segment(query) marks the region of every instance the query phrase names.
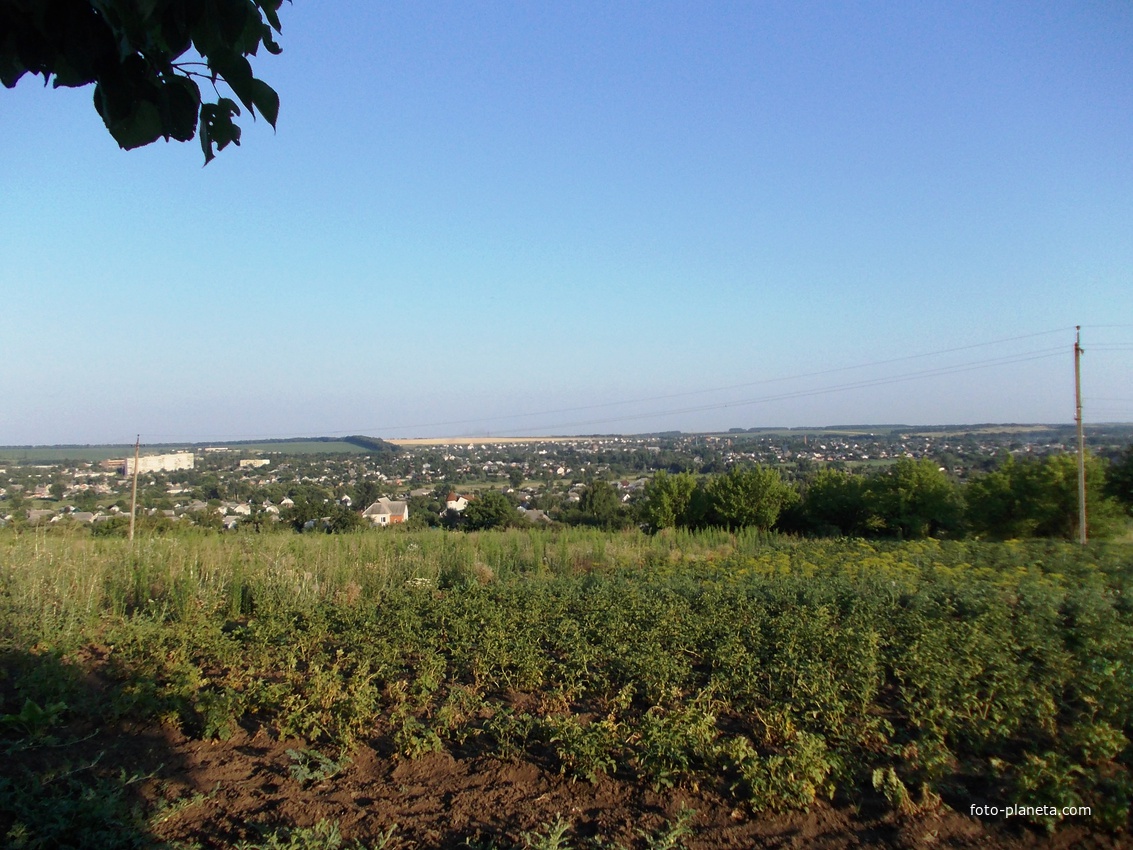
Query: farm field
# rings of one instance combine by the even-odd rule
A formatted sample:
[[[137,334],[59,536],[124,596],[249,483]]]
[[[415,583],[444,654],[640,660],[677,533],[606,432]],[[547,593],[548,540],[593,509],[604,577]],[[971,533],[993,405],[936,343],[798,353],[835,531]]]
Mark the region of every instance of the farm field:
[[[183,534],[126,541],[53,531],[0,534],[0,843],[14,847],[242,847],[537,848],[910,847],[1127,847],[1133,720],[1133,547],[1111,544],[807,541],[748,533],[605,533],[583,529],[241,536]],[[971,816],[971,806],[1045,807],[1016,816]]]
[[[13,464],[30,463],[52,464],[66,462],[96,462],[133,455],[133,444],[124,445],[70,446],[0,446],[0,462]],[[342,440],[319,439],[305,440],[298,439],[257,442],[221,443],[217,445],[236,451],[263,453],[280,453],[285,452],[289,455],[335,454],[366,454],[367,448]],[[145,453],[194,450],[191,444],[178,443],[174,444],[146,444]]]

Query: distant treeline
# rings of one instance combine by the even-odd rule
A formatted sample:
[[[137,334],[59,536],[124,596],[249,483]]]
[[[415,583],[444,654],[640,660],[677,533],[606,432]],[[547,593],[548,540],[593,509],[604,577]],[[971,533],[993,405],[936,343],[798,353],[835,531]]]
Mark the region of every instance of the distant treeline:
[[[1059,454],[1040,459],[1018,459],[1007,454],[995,469],[960,484],[933,460],[902,458],[886,470],[863,474],[828,467],[795,482],[784,481],[775,467],[737,466],[720,475],[698,476],[688,473],[656,473],[635,505],[621,504],[613,487],[602,481],[588,486],[576,506],[558,512],[557,518],[567,523],[616,528],[636,523],[650,530],[719,528],[772,530],[808,536],[836,536],[911,539],[930,537],[973,537],[997,539],[1047,537],[1074,539],[1078,533],[1078,466],[1074,455]],[[1120,533],[1133,513],[1133,446],[1111,462],[1088,456],[1085,470],[1090,536]]]

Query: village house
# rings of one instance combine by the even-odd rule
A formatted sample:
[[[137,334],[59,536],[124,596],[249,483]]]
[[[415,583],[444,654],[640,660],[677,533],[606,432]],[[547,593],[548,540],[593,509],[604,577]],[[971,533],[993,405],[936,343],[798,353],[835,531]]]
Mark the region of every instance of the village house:
[[[362,516],[375,525],[388,525],[402,523],[408,521],[409,515],[408,503],[404,501],[395,501],[382,497],[363,511]]]

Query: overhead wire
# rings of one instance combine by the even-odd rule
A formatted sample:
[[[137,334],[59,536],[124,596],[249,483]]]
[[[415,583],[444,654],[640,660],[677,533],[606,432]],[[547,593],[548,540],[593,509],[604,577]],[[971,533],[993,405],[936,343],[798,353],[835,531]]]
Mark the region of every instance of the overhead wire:
[[[360,431],[367,431],[429,429],[472,424],[482,424],[488,421],[510,421],[515,419],[548,416],[634,404],[639,404],[742,389],[774,383],[802,380],[850,371],[933,357],[1061,333],[1065,333],[1067,329],[1061,328],[910,355],[814,371],[735,384],[691,390],[674,393],[540,411],[494,416],[392,426],[370,426]],[[360,433],[358,429],[323,432],[329,434],[343,434]]]
[[[619,408],[736,391],[785,382],[797,382],[946,355],[1066,333],[1068,328],[1059,328],[896,357],[733,384],[584,405],[568,406],[544,410],[409,424],[382,424],[339,430],[322,430],[319,436],[421,432],[472,425],[483,428],[495,422],[491,429],[495,433],[518,431],[529,433],[552,431],[758,405],[793,399],[817,396],[944,376],[1065,355],[1066,345],[1022,352],[958,364],[874,378],[867,378],[815,388],[795,390],[750,398],[732,399],[693,405],[633,412],[539,425],[520,425],[519,421]],[[1133,351],[1133,345],[1102,342],[1088,347],[1090,351]],[[263,434],[212,436],[214,440],[249,439],[265,439]],[[1133,327],[1124,325],[1101,325],[1088,328],[1112,327],[1116,328]],[[164,437],[177,435],[154,435]]]
[[[735,400],[691,407],[631,414],[610,418],[556,424],[532,429],[540,431],[562,428],[571,428],[618,422],[757,405],[792,399],[817,396],[909,381],[927,377],[935,377],[1060,356],[1064,354],[1064,347],[1021,355],[1015,355],[949,367],[943,367],[881,378],[860,381],[808,390],[795,391],[756,398]]]

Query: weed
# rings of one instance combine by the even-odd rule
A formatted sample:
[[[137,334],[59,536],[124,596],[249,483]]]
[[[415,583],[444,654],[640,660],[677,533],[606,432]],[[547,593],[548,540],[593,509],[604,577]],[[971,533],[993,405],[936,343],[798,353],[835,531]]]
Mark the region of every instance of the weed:
[[[571,845],[567,839],[567,834],[571,829],[571,823],[559,815],[552,823],[545,826],[545,831],[537,831],[525,832],[520,836],[523,843],[524,850],[569,850]]]
[[[214,798],[221,789],[222,784],[218,782],[208,794],[199,792],[173,800],[160,799],[147,819],[147,824],[151,829],[177,817],[184,812],[194,808]]]
[[[127,789],[148,777],[98,771],[97,760],[90,764],[19,776],[0,776],[0,824],[7,825],[0,837],[5,846],[17,850],[52,850],[63,847],[140,848],[152,846],[152,839],[139,807],[132,801]]]
[[[12,730],[26,737],[39,741],[50,740],[49,730],[59,725],[68,708],[65,702],[50,703],[45,709],[31,699],[27,699],[19,713],[0,715],[0,729]]]
[[[305,786],[326,781],[339,773],[350,764],[351,760],[348,756],[343,755],[337,760],[332,759],[328,756],[316,750],[305,749],[297,750],[288,748],[285,752],[292,761],[288,771],[293,779]]]
[[[696,815],[696,810],[682,804],[675,821],[668,824],[663,830],[656,834],[652,834],[639,830],[638,834],[644,839],[647,850],[677,850],[684,847],[683,840],[695,834],[691,824]]]
[[[342,836],[337,822],[323,820],[308,828],[296,827],[278,827],[272,830],[263,826],[264,837],[258,841],[241,841],[236,846],[236,850],[386,850],[393,847],[394,836],[396,825],[379,834],[378,841],[367,848],[358,841],[346,841]]]

